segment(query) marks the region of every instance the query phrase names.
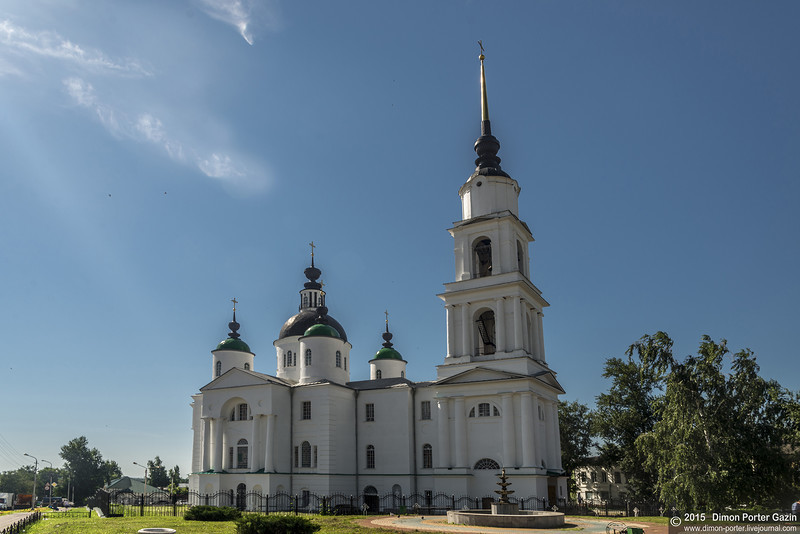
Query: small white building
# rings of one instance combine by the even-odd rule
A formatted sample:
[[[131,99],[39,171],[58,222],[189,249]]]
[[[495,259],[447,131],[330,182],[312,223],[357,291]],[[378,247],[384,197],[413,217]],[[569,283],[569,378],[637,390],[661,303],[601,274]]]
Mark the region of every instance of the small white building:
[[[494,495],[498,471],[505,466],[516,497],[547,498],[550,502],[567,497],[561,461],[556,399],[563,391],[545,358],[542,317],[548,304],[530,278],[528,245],[534,238],[518,212],[519,183],[500,168],[499,143],[491,133],[481,60],[483,111],[475,171],[460,188],[463,218],[448,229],[455,241],[455,278],[440,295],[446,311],[447,351],[437,368],[435,381],[416,382],[406,376],[406,362],[392,344],[387,321],[384,344],[370,361],[370,380],[350,381],[351,349],[344,327],[330,315],[313,256],[300,297],[299,312],[286,321],[273,344],[276,359],[258,364],[265,372],[256,371],[256,356],[239,336],[235,313],[229,336],[212,351],[211,381],[192,397],[194,437],[190,489],[199,493],[234,492],[382,495],[436,494],[480,496]]]
[[[627,501],[629,492],[627,478],[623,472],[617,467],[605,467],[597,465],[582,466],[575,469],[573,475],[576,485],[576,497],[583,501],[592,502]]]

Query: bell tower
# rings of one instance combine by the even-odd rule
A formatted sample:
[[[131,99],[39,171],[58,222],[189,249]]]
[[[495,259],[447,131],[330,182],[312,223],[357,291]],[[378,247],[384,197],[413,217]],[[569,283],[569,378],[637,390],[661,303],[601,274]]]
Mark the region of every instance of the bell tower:
[[[462,206],[462,220],[456,222],[449,230],[455,241],[455,281],[445,284],[445,291],[438,296],[444,301],[447,315],[447,353],[444,366],[439,366],[439,375],[450,375],[476,365],[529,374],[548,368],[545,359],[542,327],[543,309],[549,305],[530,279],[528,244],[535,241],[529,228],[519,217],[518,200],[520,189],[519,183],[501,168],[498,153],[501,143],[492,135],[487,96],[483,49],[481,45],[480,66],[481,115],[481,134],[473,146],[477,156],[475,170],[459,190]]]

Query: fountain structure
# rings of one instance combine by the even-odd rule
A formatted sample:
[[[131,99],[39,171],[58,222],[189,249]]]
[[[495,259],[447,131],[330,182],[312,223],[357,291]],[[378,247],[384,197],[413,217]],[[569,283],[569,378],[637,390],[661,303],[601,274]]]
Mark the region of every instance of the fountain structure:
[[[499,501],[491,503],[491,510],[481,509],[454,511],[447,511],[448,523],[465,525],[510,528],[556,528],[564,525],[564,514],[556,511],[544,511],[526,510],[520,511],[518,503],[511,503],[507,497],[515,492],[507,488],[512,484],[508,480],[504,468],[499,476],[500,480],[497,484],[502,488],[494,491],[500,496]]]

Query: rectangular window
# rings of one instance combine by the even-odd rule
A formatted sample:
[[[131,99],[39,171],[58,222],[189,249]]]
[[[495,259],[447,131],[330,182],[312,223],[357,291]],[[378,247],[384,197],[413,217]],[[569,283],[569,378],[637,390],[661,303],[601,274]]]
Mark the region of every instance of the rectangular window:
[[[488,403],[480,403],[478,406],[478,416],[481,417],[486,417],[490,416],[490,404]]]
[[[592,471],[591,474],[591,482],[593,483],[597,482],[597,475],[595,471]]]
[[[302,419],[305,420],[310,420],[311,418],[311,401],[303,401],[302,406]]]
[[[245,446],[239,446],[237,452],[237,468],[248,468],[248,448],[245,444]]]
[[[344,370],[347,370],[347,357],[344,357]]]
[[[372,403],[367,403],[365,407],[366,409],[366,421],[374,421],[374,404]]]
[[[366,451],[366,467],[369,469],[375,469],[375,451],[374,446],[368,444]]]
[[[313,446],[313,467],[315,467],[315,469],[318,465],[318,448],[317,446]]]
[[[295,446],[294,449],[294,466],[296,469],[299,465],[299,447]]]
[[[616,484],[620,484],[622,482],[621,477],[621,473],[618,471],[617,470],[614,474],[614,481]]]
[[[341,368],[342,364],[342,360],[341,353],[340,351],[336,351],[335,358],[335,364],[337,368]]]
[[[228,464],[229,468],[233,468],[234,466],[234,449],[233,447],[229,447],[229,453]]]
[[[248,418],[248,405],[245,403],[241,403],[243,404],[239,404],[239,415],[238,419],[241,421],[247,420]]]
[[[421,420],[431,420],[431,405],[430,401],[421,401]]]
[[[601,482],[605,483],[608,482],[608,473],[604,471],[602,471]]]
[[[586,483],[587,481],[587,477],[586,472],[581,472],[580,475],[580,480],[582,483]]]

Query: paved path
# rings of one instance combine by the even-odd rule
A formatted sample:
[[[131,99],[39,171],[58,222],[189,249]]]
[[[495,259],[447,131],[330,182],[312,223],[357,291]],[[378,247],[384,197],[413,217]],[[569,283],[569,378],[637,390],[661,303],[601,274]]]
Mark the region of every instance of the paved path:
[[[366,519],[362,524],[366,526],[400,530],[468,534],[542,534],[547,532],[552,533],[579,529],[586,534],[605,534],[605,527],[614,518],[599,520],[568,517],[563,529],[520,529],[458,525],[448,524],[445,516],[428,516],[424,519],[419,516],[397,516],[374,519]],[[626,525],[645,529],[645,534],[666,534],[666,528],[660,525],[642,524],[625,521]]]
[[[15,524],[17,522],[30,515],[33,512],[18,512],[20,513],[7,514],[0,516],[0,531]]]

